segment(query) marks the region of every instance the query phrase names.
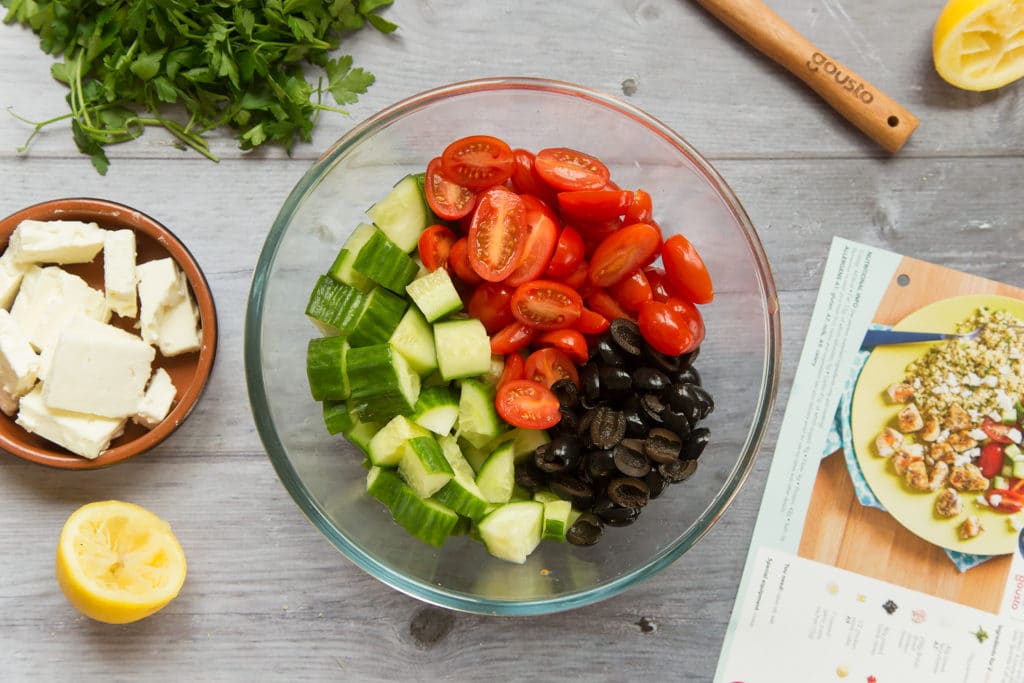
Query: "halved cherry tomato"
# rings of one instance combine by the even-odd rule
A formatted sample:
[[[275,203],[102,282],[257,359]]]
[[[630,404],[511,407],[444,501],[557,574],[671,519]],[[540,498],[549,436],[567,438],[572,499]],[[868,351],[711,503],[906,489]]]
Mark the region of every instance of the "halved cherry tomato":
[[[694,247],[684,236],[676,234],[668,238],[662,247],[661,254],[667,277],[672,289],[681,296],[697,304],[706,304],[713,300],[714,294],[711,278],[702,259]]]
[[[609,287],[608,291],[625,309],[634,312],[639,311],[643,304],[653,300],[652,288],[643,270],[639,268],[630,275]]]
[[[527,228],[522,256],[517,267],[503,281],[514,286],[536,279],[544,273],[556,248],[559,227],[557,215],[540,200],[528,194],[519,195],[524,204]]]
[[[689,352],[697,348],[704,338],[704,325],[702,317],[694,305],[683,299],[670,298],[665,302],[652,301],[644,304],[639,313],[638,324],[642,335],[651,347],[662,353],[669,355],[676,355]]]
[[[675,296],[675,293],[670,290],[668,284],[666,275],[663,269],[653,266],[648,266],[643,269],[651,288],[653,299],[659,301],[665,301],[669,298]]]
[[[530,194],[537,197],[550,204],[556,201],[556,195],[554,190],[538,177],[535,170],[533,154],[526,149],[513,149],[513,156],[514,162],[511,180],[516,191],[522,194]]]
[[[513,352],[505,355],[504,360],[504,366],[496,387],[500,389],[505,384],[511,381],[519,380],[524,378],[524,374],[525,362],[522,356],[517,352]]]
[[[565,192],[560,192],[557,199],[560,212],[566,221],[604,221],[617,219],[624,214],[634,200],[632,191],[602,189]]]
[[[491,337],[490,344],[492,354],[503,355],[515,352],[527,346],[532,340],[536,334],[537,330],[516,320],[505,327]]]
[[[581,315],[574,328],[585,335],[596,335],[605,332],[610,326],[610,321],[602,315],[585,307],[582,310]]]
[[[546,148],[537,153],[534,160],[534,168],[538,176],[551,187],[562,191],[585,190],[600,190],[607,184],[610,174],[608,168],[596,158],[584,153],[566,148]]]
[[[441,156],[441,168],[446,178],[472,190],[483,190],[503,183],[511,177],[513,166],[513,157],[511,148],[503,141],[495,137],[483,135],[474,135],[457,140],[447,146]]]
[[[511,301],[515,288],[503,283],[484,282],[475,289],[470,297],[466,307],[469,316],[480,320],[489,335],[495,334],[514,321],[510,306]]]
[[[511,425],[528,429],[547,429],[557,424],[561,418],[558,400],[548,388],[537,382],[525,379],[508,382],[498,389],[495,404],[499,416]]]
[[[533,339],[534,347],[550,347],[561,351],[577,365],[584,365],[588,359],[588,343],[580,330],[576,329],[547,330]]]
[[[528,356],[525,362],[524,378],[538,382],[549,388],[557,381],[563,379],[568,379],[579,387],[579,379],[577,370],[575,365],[568,355],[556,348],[547,347],[535,351]]]
[[[584,252],[585,257],[590,258],[600,243],[623,227],[622,221],[616,219],[605,221],[577,222],[574,226],[583,239],[585,247]]]
[[[652,201],[650,195],[642,189],[638,189],[634,192],[632,201],[624,216],[623,220],[624,224],[643,223],[647,223],[651,221],[652,217]]]
[[[426,171],[424,182],[424,189],[427,202],[433,212],[439,217],[446,220],[457,220],[469,214],[474,207],[477,194],[468,188],[447,179],[442,173],[440,157],[436,157],[429,162]]]
[[[493,187],[479,196],[468,235],[468,252],[470,265],[481,278],[490,281],[501,281],[514,271],[519,264],[524,249],[526,226],[525,206],[519,195],[502,187]]]
[[[584,257],[584,242],[579,233],[573,228],[567,225],[562,230],[558,238],[555,249],[552,255],[546,271],[547,276],[557,279],[565,278],[577,270]]]
[[[987,416],[982,423],[981,428],[991,440],[1003,444],[1007,444],[1013,441],[1010,436],[1011,430],[1015,429],[1014,425],[1009,425],[998,422]]]
[[[595,312],[609,321],[619,318],[624,318],[635,320],[635,316],[632,315],[627,311],[603,288],[598,288],[587,295],[586,300],[587,306]]]
[[[624,227],[606,238],[598,246],[591,257],[589,275],[590,282],[597,286],[606,287],[614,284],[650,262],[661,245],[661,233],[653,226],[642,222]]]
[[[577,269],[568,276],[559,279],[560,281],[582,294],[582,289],[588,286],[587,277],[588,277],[589,267],[586,261],[582,261]]]
[[[1024,479],[1013,477],[1009,479],[1009,486],[1010,490],[1014,492],[1019,494],[1024,495]]]
[[[452,230],[443,225],[435,224],[424,230],[419,239],[418,250],[420,258],[425,268],[432,272],[440,268],[447,268],[451,248],[458,238]]]
[[[537,329],[557,329],[571,327],[580,316],[583,306],[581,297],[577,291],[562,283],[550,280],[536,280],[524,284],[517,288],[511,302],[512,313],[518,321]]]
[[[1003,465],[1005,452],[1003,444],[994,442],[988,442],[982,446],[978,461],[978,466],[983,476],[990,478],[999,474]]]
[[[990,507],[1004,513],[1013,514],[1018,512],[1024,508],[1024,497],[1017,493],[1008,489],[993,488],[985,492],[984,496]],[[998,502],[994,502],[994,496],[999,496]]]
[[[450,272],[454,273],[459,280],[469,285],[475,285],[483,282],[483,280],[475,271],[470,264],[468,254],[468,242],[467,238],[463,237],[457,239],[450,249],[448,260],[448,264]]]

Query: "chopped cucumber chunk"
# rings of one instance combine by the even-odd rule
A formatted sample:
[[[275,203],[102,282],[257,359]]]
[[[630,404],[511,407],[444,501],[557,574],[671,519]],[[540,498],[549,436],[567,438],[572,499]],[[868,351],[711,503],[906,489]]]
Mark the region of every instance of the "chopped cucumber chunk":
[[[418,269],[416,262],[403,250],[390,240],[384,232],[375,230],[354,260],[353,267],[356,271],[385,288],[402,295],[407,285],[413,280]]]
[[[462,309],[463,305],[461,298],[445,268],[440,268],[409,283],[406,288],[406,292],[425,317],[428,322],[433,322],[449,314]]]
[[[459,403],[451,389],[446,386],[434,386],[421,391],[411,419],[416,423],[439,435],[450,434],[455,424],[459,414]]]
[[[356,257],[360,252],[375,230],[374,226],[367,223],[361,223],[355,229],[338,254],[328,273],[332,278],[341,283],[349,285],[363,291],[369,291],[375,285],[370,279],[358,272],[353,267]]]
[[[432,436],[411,438],[402,447],[402,455],[398,465],[398,472],[410,487],[422,498],[428,498],[445,486],[453,477],[453,471],[439,445]]]
[[[389,339],[389,343],[407,359],[415,371],[422,376],[433,372],[437,367],[437,362],[432,329],[423,316],[415,306],[410,306],[406,311]],[[448,383],[437,375],[441,382]]]
[[[507,503],[511,498],[515,484],[513,451],[511,444],[505,443],[498,446],[482,465],[476,479],[477,485],[486,500],[492,503]]]
[[[404,446],[408,440],[419,437],[429,437],[430,433],[422,427],[414,423],[404,416],[399,415],[392,419],[369,440],[367,452],[372,463],[379,466],[397,466],[404,452]]]
[[[347,399],[349,394],[349,384],[346,367],[346,357],[349,345],[344,337],[335,336],[311,339],[307,347],[307,376],[313,399],[317,401]]]
[[[460,382],[461,387],[460,392],[458,426],[458,430],[461,437],[476,447],[480,447],[492,441],[501,434],[504,426],[497,414],[494,404],[494,391],[492,386],[478,380],[465,379]]]
[[[490,339],[483,325],[477,318],[446,321],[434,324],[434,339],[440,373],[446,380],[484,375],[489,371],[491,358]]]
[[[367,210],[367,214],[381,231],[402,250],[407,253],[416,248],[420,235],[430,223],[431,213],[425,199],[422,183],[422,174],[411,174],[400,180],[386,196]]]
[[[490,554],[501,559],[520,564],[525,563],[526,559],[540,543],[543,529],[544,505],[535,501],[520,501],[501,506],[486,516],[478,525],[478,531]]]

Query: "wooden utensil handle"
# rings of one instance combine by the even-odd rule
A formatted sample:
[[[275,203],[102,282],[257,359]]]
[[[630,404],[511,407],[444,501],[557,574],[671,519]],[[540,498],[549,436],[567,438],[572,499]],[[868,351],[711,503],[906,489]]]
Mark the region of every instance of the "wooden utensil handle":
[[[695,0],[701,5],[749,43],[802,80],[824,99],[828,104],[890,153],[898,151],[920,123],[915,116],[859,75],[823,52],[759,0]]]

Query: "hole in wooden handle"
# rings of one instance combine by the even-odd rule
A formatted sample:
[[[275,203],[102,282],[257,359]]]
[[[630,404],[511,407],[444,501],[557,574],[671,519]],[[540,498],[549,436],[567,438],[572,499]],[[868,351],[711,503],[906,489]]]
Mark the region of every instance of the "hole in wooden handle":
[[[898,126],[900,122],[899,118],[894,115],[888,116],[887,122],[890,127],[894,128]]]

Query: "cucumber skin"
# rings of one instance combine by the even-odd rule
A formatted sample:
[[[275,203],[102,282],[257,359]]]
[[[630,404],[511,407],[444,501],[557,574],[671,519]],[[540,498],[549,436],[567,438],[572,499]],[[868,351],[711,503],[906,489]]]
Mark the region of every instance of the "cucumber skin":
[[[353,287],[339,283],[327,275],[320,275],[310,295],[305,312],[308,317],[332,330],[344,335],[349,333],[358,315],[362,313],[366,300],[366,294]]]
[[[317,401],[332,400],[340,401],[348,398],[349,388],[346,366],[346,356],[349,345],[346,339],[340,336],[311,339],[307,346],[307,378],[313,399]]]
[[[354,270],[380,285],[398,294],[404,294],[407,285],[412,282],[418,269],[416,262],[404,251],[388,238],[383,231],[378,230],[367,242],[355,259],[353,266]]]
[[[388,419],[398,414],[411,414],[419,393],[419,376],[409,367],[408,362],[387,343],[363,347],[354,347],[348,351],[348,369],[350,380],[350,396],[357,414],[365,421],[379,421]],[[403,389],[401,375],[406,376],[410,384],[408,396]]]
[[[403,489],[391,510],[393,518],[413,536],[435,547],[441,547],[459,522],[459,516],[453,511],[437,501],[420,498],[407,484]],[[430,515],[430,524],[424,524],[425,515]]]
[[[348,407],[345,401],[324,400],[322,407],[322,413],[324,422],[329,434],[333,435],[346,432],[352,429],[356,426],[353,416]]]
[[[376,286],[366,296],[366,301],[362,311],[352,325],[349,338],[353,346],[368,346],[386,342],[392,335],[402,319],[408,306],[405,300],[385,289]]]
[[[458,402],[450,389],[445,386],[434,386],[421,390],[419,398],[415,406],[412,418],[414,422],[436,434],[443,435],[450,434],[458,418]]]

